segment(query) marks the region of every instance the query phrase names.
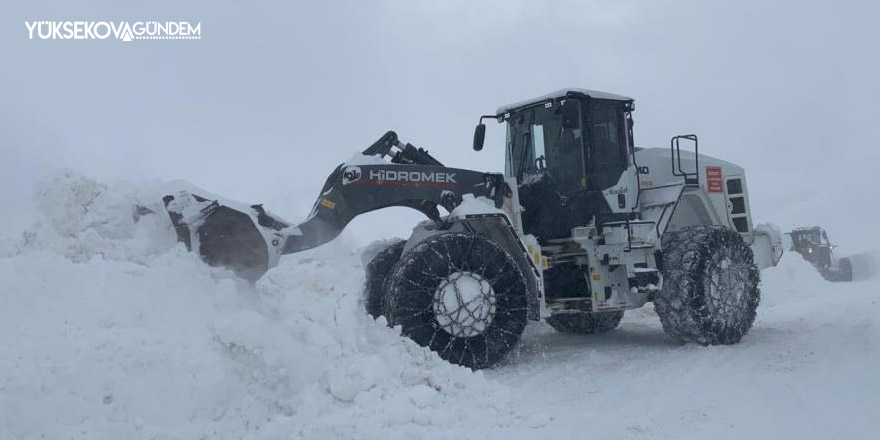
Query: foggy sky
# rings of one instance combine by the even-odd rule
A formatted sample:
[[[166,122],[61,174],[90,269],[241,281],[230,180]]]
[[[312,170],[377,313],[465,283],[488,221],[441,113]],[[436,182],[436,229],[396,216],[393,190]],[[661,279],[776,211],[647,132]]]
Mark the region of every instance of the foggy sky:
[[[428,149],[448,166],[503,171],[503,129],[490,124],[484,151],[476,153],[469,148],[477,116],[493,112],[497,106],[569,86],[598,89],[635,97],[636,145],[666,147],[673,134],[698,133],[702,152],[740,164],[746,169],[755,224],[771,220],[784,228],[821,223],[842,246],[860,250],[878,212],[873,187],[878,159],[877,100],[880,96],[876,2],[748,1],[555,1],[504,1],[246,2],[156,2],[128,5],[107,1],[3,4],[0,22],[0,203],[7,208],[0,217],[0,226],[8,232],[24,228],[33,216],[32,187],[42,178],[65,167],[105,181],[183,178],[229,198],[261,203],[292,222],[305,217],[330,170],[392,128],[406,141]],[[201,22],[201,41],[28,41],[25,20],[144,20]],[[388,236],[405,236],[420,214],[400,208],[357,218],[345,235],[358,244]]]

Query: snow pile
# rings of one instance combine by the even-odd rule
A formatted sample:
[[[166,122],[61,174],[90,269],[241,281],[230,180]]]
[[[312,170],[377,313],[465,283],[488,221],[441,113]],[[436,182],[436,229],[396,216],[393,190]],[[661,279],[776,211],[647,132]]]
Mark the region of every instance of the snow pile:
[[[50,251],[75,262],[86,262],[97,256],[107,259],[142,263],[174,247],[176,241],[173,234],[166,233],[168,220],[159,216],[142,216],[136,207],[152,204],[154,209],[160,209],[161,191],[162,187],[158,185],[150,191],[138,191],[134,186],[124,183],[116,185],[111,190],[108,186],[72,173],[66,173],[44,183],[35,190],[35,201],[44,219],[15,239],[5,236],[0,243],[0,257],[10,257],[22,253],[32,254],[37,251]]]
[[[452,216],[479,215],[480,214],[495,214],[497,213],[506,214],[503,210],[496,208],[494,202],[488,198],[483,196],[477,197],[469,193],[462,196],[462,202],[449,214]]]
[[[365,315],[360,304],[363,262],[338,240],[311,252],[287,257],[254,286],[242,283],[225,270],[206,266],[176,242],[169,221],[156,203],[170,186],[105,185],[69,173],[41,187],[37,196],[45,219],[20,236],[0,240],[0,440],[41,438],[162,439],[407,438],[750,438],[878,438],[880,434],[880,304],[880,280],[830,284],[796,253],[786,253],[778,267],[762,271],[762,300],[754,327],[739,345],[707,347],[680,344],[665,335],[651,306],[627,312],[619,328],[604,335],[576,336],[554,333],[546,324],[529,326],[520,347],[497,368],[477,373],[451,365]],[[158,210],[159,215],[146,214],[132,203]]]
[[[512,409],[520,399],[512,390],[469,370],[453,366],[366,316],[360,303],[363,272],[359,254],[336,245],[286,258],[254,286],[248,286],[223,269],[208,267],[177,243],[165,212],[150,215],[134,203],[154,210],[168,184],[145,188],[125,184],[105,185],[74,174],[63,175],[41,187],[36,195],[45,220],[18,237],[0,239],[0,393],[0,439],[63,438],[237,439],[242,438],[474,438],[517,432],[546,423],[546,418]]]

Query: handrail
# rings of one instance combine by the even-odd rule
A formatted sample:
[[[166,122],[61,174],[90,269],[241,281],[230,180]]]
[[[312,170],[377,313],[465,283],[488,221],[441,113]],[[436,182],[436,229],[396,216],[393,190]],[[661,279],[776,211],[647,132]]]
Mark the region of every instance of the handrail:
[[[672,168],[672,172],[674,176],[684,177],[686,185],[692,184],[687,180],[691,176],[695,181],[694,183],[699,187],[699,160],[698,137],[694,134],[688,134],[686,135],[680,135],[672,137],[670,143]],[[693,141],[695,150],[695,168],[694,172],[687,172],[682,169],[680,149],[680,143],[681,139]]]

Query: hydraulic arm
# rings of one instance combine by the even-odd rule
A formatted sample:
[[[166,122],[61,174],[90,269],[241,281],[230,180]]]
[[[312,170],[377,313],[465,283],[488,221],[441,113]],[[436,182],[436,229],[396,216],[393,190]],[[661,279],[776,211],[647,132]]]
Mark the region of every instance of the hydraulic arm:
[[[351,220],[363,213],[394,206],[408,207],[419,211],[442,227],[443,221],[439,206],[450,212],[461,203],[463,193],[494,199],[496,207],[501,207],[504,196],[510,192],[501,174],[445,167],[424,150],[399,141],[396,133],[390,131],[363,152],[364,163],[343,163],[332,172],[326,181],[306,220],[294,226],[267,211],[260,205],[243,206],[185,192],[167,196],[163,200],[181,242],[199,253],[206,262],[213,265],[229,267],[243,278],[254,281],[276,264],[280,255],[298,252],[317,247],[337,237]]]

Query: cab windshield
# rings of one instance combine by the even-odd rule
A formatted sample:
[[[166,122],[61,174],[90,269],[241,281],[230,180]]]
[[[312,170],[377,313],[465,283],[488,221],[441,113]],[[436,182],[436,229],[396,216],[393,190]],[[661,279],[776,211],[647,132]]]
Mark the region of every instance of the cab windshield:
[[[574,192],[586,188],[584,152],[585,148],[580,117],[563,127],[562,106],[557,102],[549,102],[511,113],[507,121],[507,153],[506,174],[517,178],[520,183],[532,181],[544,175],[548,175],[562,193]]]
[[[563,195],[583,190],[603,190],[615,185],[628,164],[628,145],[626,128],[626,109],[623,102],[592,99],[585,101],[569,97],[570,102],[566,104],[564,100],[550,101],[511,112],[507,118],[507,155],[506,172],[508,176],[516,177],[520,184],[535,181],[546,175]]]
[[[828,240],[826,235],[824,231],[816,229],[811,229],[807,230],[799,231],[799,233],[793,235],[797,241],[805,242],[815,244],[817,245],[822,244],[827,244]]]

